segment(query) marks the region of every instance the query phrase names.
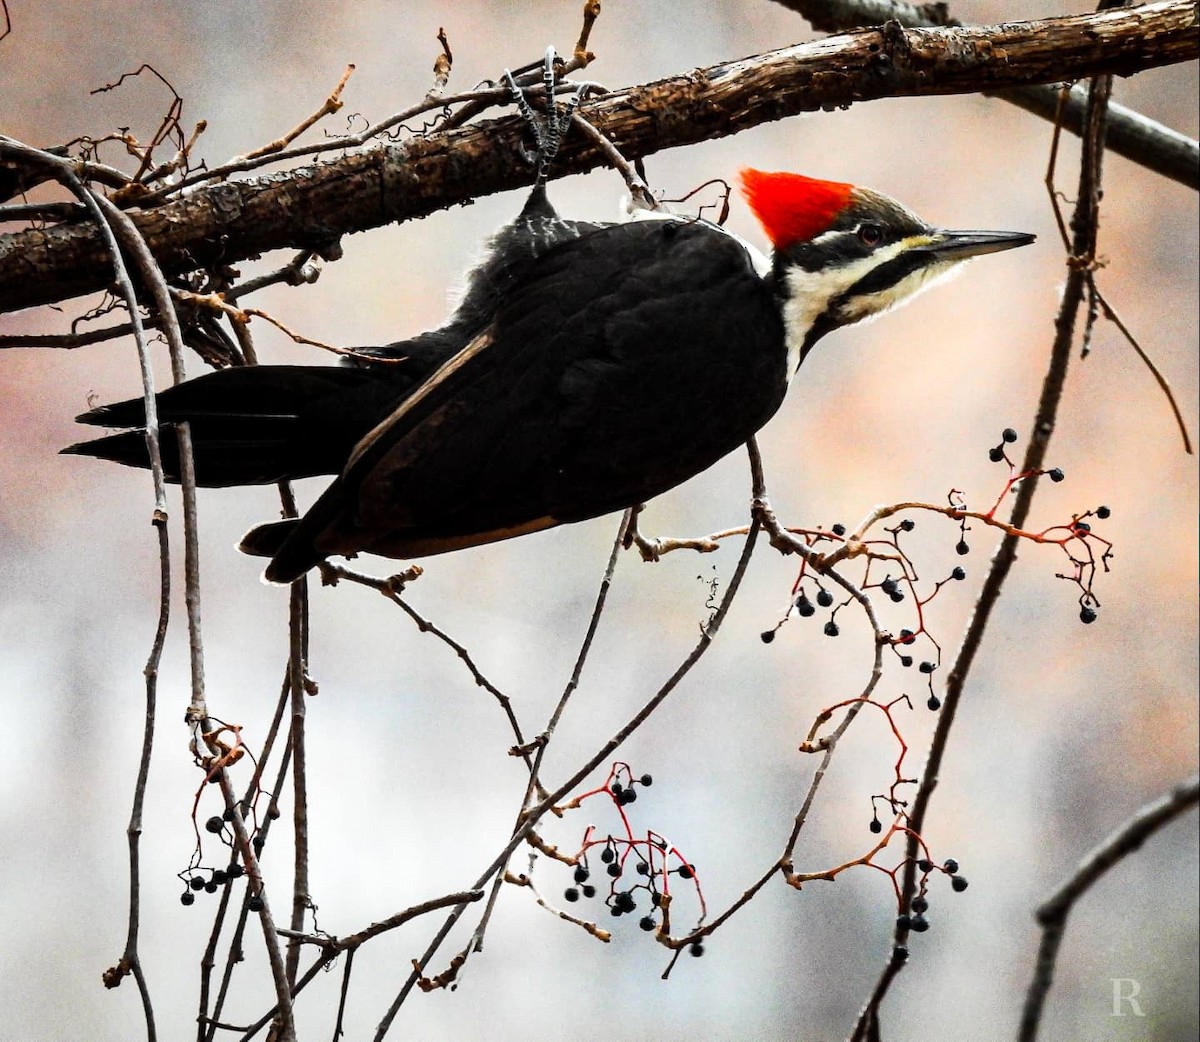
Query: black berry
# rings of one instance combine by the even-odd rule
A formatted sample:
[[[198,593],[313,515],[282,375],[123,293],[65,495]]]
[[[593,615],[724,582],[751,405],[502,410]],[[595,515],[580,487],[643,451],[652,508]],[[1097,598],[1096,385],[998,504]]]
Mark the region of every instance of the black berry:
[[[189,906],[193,904],[195,900],[195,895],[189,890],[182,893],[180,897],[181,904],[185,906]]]
[[[970,551],[969,545],[967,544],[965,540],[960,540],[956,545],[955,549],[957,554],[961,556],[967,555]]]
[[[1002,438],[1005,443],[1015,443],[1018,439],[1018,434],[1013,428],[1006,428],[1002,433]]]
[[[966,890],[969,885],[967,879],[959,875],[954,875],[951,880],[952,889],[956,892],[961,892]]]
[[[564,890],[564,896],[565,900],[572,903],[578,901],[580,894],[579,890],[573,887],[570,887]]]
[[[831,619],[824,626],[823,631],[826,636],[833,637],[838,637],[840,630],[836,622]]]
[[[816,599],[817,604],[822,607],[828,607],[832,605],[834,599],[832,594],[827,590],[823,588],[818,591]]]
[[[207,819],[204,826],[206,831],[210,833],[217,834],[222,831],[224,824],[223,819],[219,816],[212,816]]]

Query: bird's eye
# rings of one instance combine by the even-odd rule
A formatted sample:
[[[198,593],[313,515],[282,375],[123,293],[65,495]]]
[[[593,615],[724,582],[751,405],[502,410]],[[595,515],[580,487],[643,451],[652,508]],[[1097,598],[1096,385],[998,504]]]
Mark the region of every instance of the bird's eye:
[[[857,236],[860,242],[869,247],[873,247],[879,245],[883,239],[883,229],[878,225],[869,223],[860,225],[857,230]]]

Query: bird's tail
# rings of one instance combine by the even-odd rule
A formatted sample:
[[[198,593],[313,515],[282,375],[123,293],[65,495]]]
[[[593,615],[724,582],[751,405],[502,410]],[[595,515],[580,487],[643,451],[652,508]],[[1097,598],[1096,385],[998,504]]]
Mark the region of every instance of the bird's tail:
[[[164,471],[168,481],[180,481],[179,447],[172,424],[189,423],[198,486],[210,487],[271,483],[281,480],[339,472],[358,440],[372,427],[404,390],[405,374],[381,379],[379,369],[306,366],[255,366],[220,370],[173,387],[156,395]],[[149,467],[144,402],[139,398],[97,408],[76,417],[79,422],[106,427],[134,429],[66,447],[62,452],[88,455],[142,468]]]

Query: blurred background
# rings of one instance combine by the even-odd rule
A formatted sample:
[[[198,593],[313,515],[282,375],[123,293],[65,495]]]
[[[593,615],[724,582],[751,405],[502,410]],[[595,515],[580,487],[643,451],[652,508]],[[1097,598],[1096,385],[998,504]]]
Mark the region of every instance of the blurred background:
[[[888,1039],[1011,1038],[1037,946],[1033,910],[1095,842],[1196,766],[1196,474],[1154,380],[1110,324],[1100,323],[1090,358],[1074,359],[1049,460],[1068,480],[1040,488],[1031,527],[1043,528],[1105,503],[1113,516],[1096,529],[1116,544],[1111,573],[1099,578],[1100,620],[1085,628],[1055,547],[1023,547],[971,676],[925,834],[937,858],[956,857],[972,886],[961,895],[934,881],[930,922],[884,1009]],[[81,437],[71,418],[89,406],[140,392],[132,343],[0,353],[0,709],[9,726],[0,775],[0,909],[8,939],[0,956],[4,1039],[140,1038],[143,1019],[133,982],[106,993],[99,974],[120,957],[126,931],[127,823],[143,721],[142,671],[156,622],[158,570],[147,476],[56,451]],[[879,102],[787,121],[646,160],[651,185],[673,196],[748,164],[869,185],[901,198],[936,224],[1036,231],[1036,246],[985,260],[893,316],[825,339],[761,439],[775,509],[788,524],[853,524],[879,502],[942,501],[952,487],[989,506],[1006,476],[986,455],[1006,425],[1025,432],[1035,407],[1065,269],[1044,182],[1052,127],[997,100],[960,97]],[[0,44],[3,132],[41,147],[123,126],[148,140],[171,99],[145,76],[104,95],[88,92],[150,62],[184,97],[183,125],[209,120],[198,154],[213,166],[287,131],[320,104],[350,61],[358,65],[329,134],[389,115],[425,94],[442,26],[454,52],[453,91],[575,43],[581,3],[349,2],[9,2],[14,33]],[[796,892],[775,881],[669,979],[659,979],[668,954],[628,918],[600,921],[616,935],[604,946],[509,887],[459,989],[412,997],[392,1035],[420,1039],[835,1039],[847,1033],[886,956],[896,906],[887,877],[863,868]],[[322,930],[347,934],[419,901],[468,886],[504,842],[525,783],[502,715],[452,653],[367,589],[314,589],[311,671],[321,690],[308,704],[313,896]],[[822,637],[820,619],[789,621],[769,646],[758,638],[785,610],[796,564],[762,547],[713,650],[620,755],[656,781],[634,808],[635,827],[664,833],[697,865],[710,909],[722,910],[776,858],[816,763],[796,750],[821,708],[859,693],[870,671],[870,637],[847,610],[840,639]],[[1072,915],[1042,1034],[1046,1039],[1179,1040],[1197,1033],[1197,817],[1190,813],[1114,869]],[[538,732],[569,675],[618,521],[617,516],[427,561],[410,603],[468,646],[486,675],[512,698],[527,734]],[[312,288],[270,290],[252,301],[307,335],[344,346],[392,341],[435,325],[482,238],[521,207],[514,193],[344,240],[345,254]],[[732,543],[711,557],[676,553],[651,566],[624,555],[591,661],[547,757],[546,781],[563,780],[661,685],[696,640],[713,583],[724,590],[739,551]],[[1111,154],[1105,162],[1101,288],[1170,380],[1196,435],[1197,194]],[[157,739],[145,817],[141,951],[164,1039],[188,1037],[197,1009],[198,968],[216,898],[179,905],[198,776],[187,749],[188,672],[181,597],[177,601],[161,682]],[[201,493],[204,640],[209,706],[256,747],[266,732],[286,658],[286,593],[259,584],[260,563],[232,550],[248,525],[277,515],[277,495],[269,488]],[[591,39],[593,79],[623,87],[814,37],[802,19],[770,2],[607,0]],[[897,749],[880,714],[869,713],[847,733],[796,852],[799,871],[826,869],[869,849],[870,795],[887,790]],[[927,622],[949,656],[957,645],[996,538],[980,529],[960,562],[952,524],[921,516],[909,546],[927,583],[963,562],[969,573],[931,603]],[[737,454],[646,510],[648,534],[698,535],[743,522],[749,493],[745,459]],[[356,957],[346,1035],[368,1038],[437,923],[424,918],[372,942]],[[1195,64],[1118,81],[1114,98],[1193,137],[1198,135]],[[614,172],[554,182],[551,197],[570,216],[615,216],[625,189]],[[225,1021],[247,1024],[270,1005],[259,937],[253,930]],[[1089,3],[959,1],[952,13],[978,23],[1088,11]],[[297,1004],[302,1038],[332,1031],[340,972],[315,981]],[[607,833],[618,820],[595,802],[545,829],[547,839],[573,850],[590,821]],[[63,331],[85,303],[0,317],[1,332]],[[265,860],[273,906],[286,918],[292,857],[278,828]],[[935,718],[918,698],[898,716],[916,775]],[[326,361],[256,321],[253,327],[263,361]],[[1142,1016],[1112,1016],[1113,979],[1136,980]],[[889,666],[878,696],[921,695],[917,674]],[[558,901],[568,872],[543,860],[535,871],[541,892]],[[1077,140],[1064,138],[1058,186],[1074,195]],[[759,244],[763,238],[739,201],[729,226]],[[460,929],[432,967],[438,973],[467,937]]]

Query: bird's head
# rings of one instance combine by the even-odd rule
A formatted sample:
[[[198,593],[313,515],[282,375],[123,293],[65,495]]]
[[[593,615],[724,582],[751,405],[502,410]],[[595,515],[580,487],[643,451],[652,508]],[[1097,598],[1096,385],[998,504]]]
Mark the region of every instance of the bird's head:
[[[743,193],[773,245],[773,273],[784,301],[790,343],[800,359],[821,336],[837,328],[874,317],[908,299],[961,266],[966,259],[1031,243],[1033,234],[989,231],[951,231],[933,227],[901,204],[877,192],[844,183],[817,180],[800,175],[744,169],[741,174]]]

